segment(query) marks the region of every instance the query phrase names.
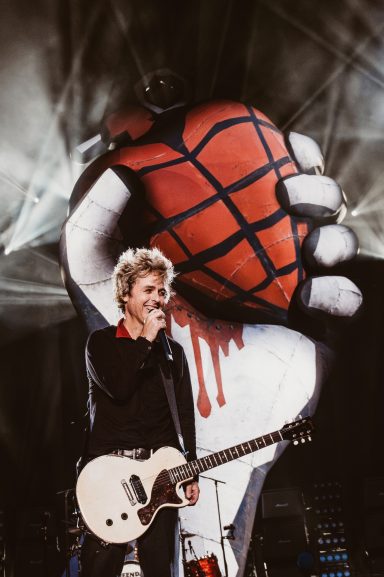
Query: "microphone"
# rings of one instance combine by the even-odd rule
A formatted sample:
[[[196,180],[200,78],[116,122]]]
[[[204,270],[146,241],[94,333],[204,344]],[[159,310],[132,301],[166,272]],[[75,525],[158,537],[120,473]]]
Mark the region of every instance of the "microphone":
[[[161,344],[167,361],[173,361],[173,356],[171,348],[166,334],[164,329],[160,329],[158,333]]]

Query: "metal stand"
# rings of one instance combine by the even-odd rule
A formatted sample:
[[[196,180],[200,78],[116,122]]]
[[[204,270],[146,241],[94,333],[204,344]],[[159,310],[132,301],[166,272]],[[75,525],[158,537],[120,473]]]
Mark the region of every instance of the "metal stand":
[[[0,546],[0,563],[1,573],[2,577],[6,577],[6,549],[5,542],[6,541],[2,540]]]
[[[42,523],[40,529],[42,535],[43,545],[43,558],[44,576],[49,577],[48,568],[48,521],[50,518],[50,514],[48,511],[44,511],[43,516]]]
[[[77,573],[78,577],[81,577],[81,561],[80,557],[81,549],[80,538],[83,533],[83,529],[79,525],[79,516],[78,511],[74,503],[74,489],[69,489],[62,492],[64,495],[64,526],[65,524],[64,535],[65,563],[65,577],[71,577],[70,562],[71,558],[75,555],[77,556],[78,565],[78,569]],[[71,543],[69,539],[70,536],[75,537],[75,541]]]
[[[182,561],[184,572],[186,577],[191,577],[191,573],[189,569],[188,563],[186,559],[186,552],[187,550],[185,544],[186,539],[195,536],[195,534],[187,533],[189,532],[184,532],[181,528],[181,524],[179,519],[179,527],[180,527],[179,531],[180,539],[182,546]],[[199,565],[198,558],[190,540],[188,542],[189,551],[196,561],[197,562],[196,567],[198,577],[205,577],[205,574],[203,570]]]
[[[217,505],[218,515],[220,534],[220,541],[222,550],[225,573],[224,577],[228,577],[228,568],[224,544],[224,538],[225,538],[222,531],[222,525],[220,507],[218,491],[218,485],[219,483],[226,484],[222,481],[218,481],[217,479],[210,479],[214,481],[215,487]]]
[[[223,577],[228,577],[228,568],[224,544],[224,539],[233,538],[234,540],[233,534],[234,526],[231,526],[232,535],[231,537],[227,537],[223,535],[223,530],[221,518],[220,504],[219,500],[218,489],[218,484],[226,484],[225,482],[209,477],[205,475],[202,475],[203,478],[208,479],[214,482],[215,486],[216,500],[217,504],[218,516],[219,526],[220,538],[220,542],[222,550],[223,559],[225,574]]]
[[[64,536],[65,558],[65,576],[70,577],[70,568],[69,545],[68,533],[69,523],[69,496],[72,490],[66,490],[64,493],[64,519],[65,527]]]

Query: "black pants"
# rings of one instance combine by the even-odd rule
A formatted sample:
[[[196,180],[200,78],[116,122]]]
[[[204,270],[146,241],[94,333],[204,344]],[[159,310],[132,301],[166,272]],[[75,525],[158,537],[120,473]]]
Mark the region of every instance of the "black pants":
[[[178,574],[175,566],[177,562],[176,545],[176,536],[178,509],[167,508],[159,511],[149,529],[138,540],[138,553],[140,566],[145,577],[173,577]],[[95,537],[87,534],[82,545],[81,557],[82,577],[120,577],[123,569],[126,545],[109,544],[104,548]]]

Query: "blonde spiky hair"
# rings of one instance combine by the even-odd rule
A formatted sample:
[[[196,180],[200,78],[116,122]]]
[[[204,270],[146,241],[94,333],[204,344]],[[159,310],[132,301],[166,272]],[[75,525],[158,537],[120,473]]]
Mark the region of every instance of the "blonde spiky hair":
[[[147,248],[138,248],[134,249],[130,248],[121,254],[114,270],[112,278],[114,289],[114,298],[118,305],[119,309],[124,312],[125,308],[125,304],[123,297],[129,294],[138,277],[144,277],[151,273],[157,274],[162,278],[166,292],[165,298],[165,302],[168,302],[172,294],[171,285],[176,275],[172,262],[167,258],[163,254],[157,247],[149,249]]]

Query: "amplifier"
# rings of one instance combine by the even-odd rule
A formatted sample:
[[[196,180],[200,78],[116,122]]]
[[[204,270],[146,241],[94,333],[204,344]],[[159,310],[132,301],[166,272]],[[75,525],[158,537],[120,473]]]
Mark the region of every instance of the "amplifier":
[[[263,556],[266,561],[279,561],[291,559],[296,559],[298,555],[307,548],[307,540],[305,528],[304,519],[300,518],[294,518],[292,519],[281,519],[278,521],[271,519],[265,520],[263,524]]]
[[[296,488],[289,488],[285,489],[281,489],[262,492],[262,515],[263,519],[286,517],[302,517],[304,512],[303,500],[301,491]]]
[[[384,478],[368,478],[364,480],[364,505],[365,509],[384,508]]]

